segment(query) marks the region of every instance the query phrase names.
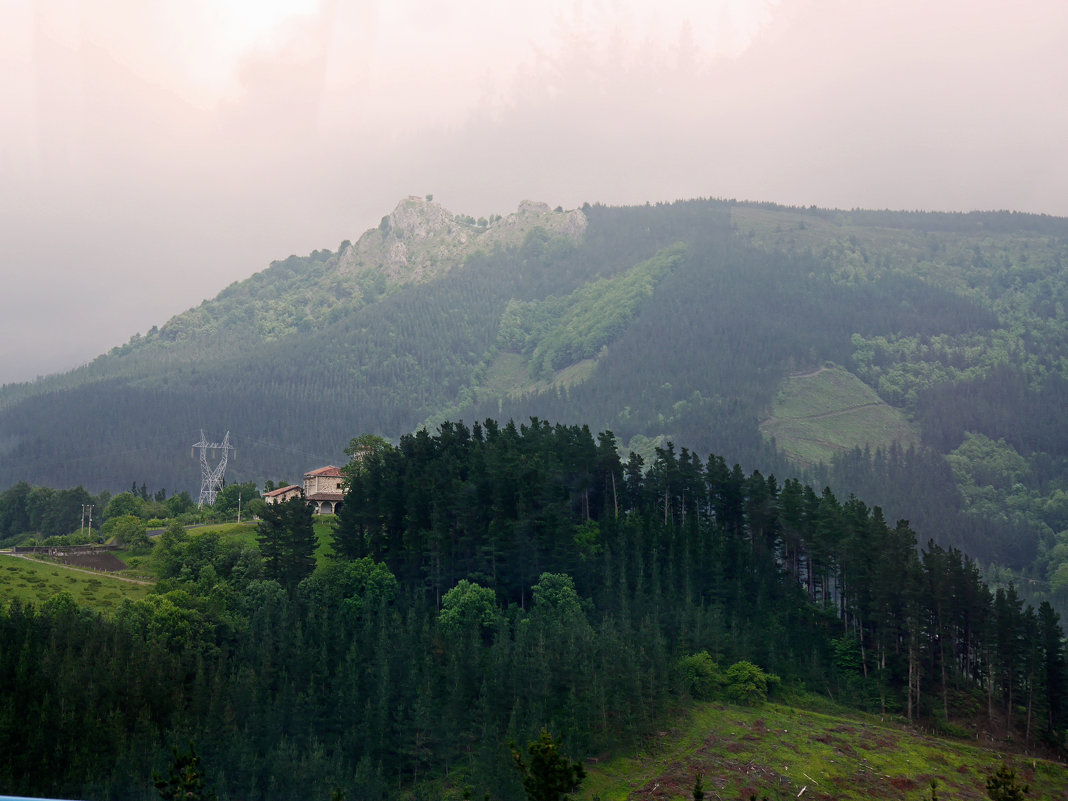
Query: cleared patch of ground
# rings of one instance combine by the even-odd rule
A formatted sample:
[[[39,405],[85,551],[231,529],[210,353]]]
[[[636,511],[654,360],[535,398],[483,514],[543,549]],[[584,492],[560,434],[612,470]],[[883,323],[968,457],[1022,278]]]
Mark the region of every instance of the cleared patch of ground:
[[[894,720],[849,713],[831,714],[770,703],[760,707],[747,708],[716,704],[697,704],[670,729],[651,738],[642,754],[587,762],[588,777],[580,797],[605,801],[676,800],[690,798],[696,776],[702,774],[705,799],[792,798],[845,801],[866,799],[903,801],[928,797],[932,778],[938,783],[938,797],[944,801],[986,799],[985,779],[1007,759],[1021,780],[1031,785],[1030,798],[1063,798],[1068,782],[1068,767],[1048,760],[1017,756],[973,743],[928,737]]]
[[[543,379],[532,379],[529,374],[529,360],[521,354],[506,352],[502,352],[497,354],[487,369],[483,385],[477,389],[479,395],[486,391],[504,397],[544,392],[558,387],[567,388],[581,383],[589,378],[598,363],[596,359],[585,359],[554,372],[551,377]]]
[[[873,390],[845,369],[832,366],[789,376],[785,379],[774,402],[771,416],[759,426],[765,439],[774,439],[779,449],[795,463],[806,466],[829,461],[837,454],[857,447],[886,448],[896,441],[904,449],[919,442],[918,432],[901,411],[883,402]]]
[[[113,553],[101,551],[89,553],[72,553],[52,558],[56,563],[91,570],[105,572],[119,572],[127,569],[127,565]]]

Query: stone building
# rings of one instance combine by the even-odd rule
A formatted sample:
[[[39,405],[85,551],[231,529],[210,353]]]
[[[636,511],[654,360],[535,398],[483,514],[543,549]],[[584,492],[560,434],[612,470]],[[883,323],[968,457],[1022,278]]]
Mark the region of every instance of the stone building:
[[[263,494],[263,500],[269,504],[283,503],[296,496],[303,496],[307,503],[312,506],[314,514],[335,514],[339,511],[343,497],[343,475],[339,468],[331,465],[305,473],[303,479],[303,487],[296,485],[288,485]]]
[[[302,493],[301,487],[296,485],[288,485],[263,494],[263,500],[268,504],[283,503]]]
[[[343,475],[338,467],[330,465],[304,474],[303,491],[306,501],[313,506],[315,514],[335,514],[339,511],[343,497]]]

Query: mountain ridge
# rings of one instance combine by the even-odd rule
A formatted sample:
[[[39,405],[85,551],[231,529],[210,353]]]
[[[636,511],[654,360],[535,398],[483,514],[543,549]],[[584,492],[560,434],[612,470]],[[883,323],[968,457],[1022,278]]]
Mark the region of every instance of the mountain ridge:
[[[474,251],[517,245],[529,231],[538,226],[555,236],[580,237],[586,226],[582,210],[554,211],[547,204],[524,200],[515,212],[480,224],[472,218],[454,214],[431,199],[413,195],[401,200],[376,228],[367,229],[355,243],[342,242],[337,251],[315,250],[304,260],[299,271],[294,272],[293,257],[273,262],[268,269],[227,287],[215,297],[170,319],[156,330],[111,351],[109,355],[124,355],[134,345],[156,341],[177,342],[209,334],[230,309],[218,309],[221,300],[242,300],[252,305],[251,321],[261,341],[272,341],[298,330],[303,325],[320,323],[405,287],[437,278],[457,267]],[[286,288],[280,295],[276,290],[279,282]]]
[[[539,417],[613,432],[622,446],[648,459],[669,442],[782,477],[798,474],[868,498],[892,516],[910,519],[921,533],[987,561],[1027,569],[1040,592],[1068,599],[1068,568],[1068,503],[1068,433],[1054,411],[1068,404],[1068,219],[998,212],[960,214],[829,210],[705,199],[625,207],[590,205],[569,212],[530,202],[506,218],[479,221],[452,214],[427,198],[409,197],[355,243],[284,260],[78,370],[42,381],[0,388],[0,486],[23,480],[36,484],[117,489],[144,482],[193,491],[199,475],[187,452],[201,428],[214,437],[229,429],[241,453],[226,479],[259,483],[339,460],[349,439],[364,432],[394,440],[428,422]],[[760,431],[787,376],[830,363],[853,375],[919,432],[920,443],[866,439],[864,425],[855,423],[829,463],[798,463]],[[970,468],[978,435],[998,444],[1014,478]],[[666,257],[672,247],[680,248],[648,284],[638,267]]]

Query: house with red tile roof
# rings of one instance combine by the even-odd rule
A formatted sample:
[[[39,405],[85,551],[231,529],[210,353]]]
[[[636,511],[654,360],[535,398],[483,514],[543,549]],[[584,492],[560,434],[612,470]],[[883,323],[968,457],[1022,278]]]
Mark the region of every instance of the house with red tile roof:
[[[343,488],[344,476],[338,467],[330,465],[306,473],[303,478],[303,491],[306,501],[311,504],[316,514],[336,514],[340,508],[343,497]]]
[[[263,494],[264,501],[269,504],[283,503],[302,493],[301,487],[297,485],[288,485]]]

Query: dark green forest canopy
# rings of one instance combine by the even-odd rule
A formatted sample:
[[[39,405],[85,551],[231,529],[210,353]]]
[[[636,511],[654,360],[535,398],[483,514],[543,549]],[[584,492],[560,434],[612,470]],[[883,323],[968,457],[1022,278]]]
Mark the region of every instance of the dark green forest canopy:
[[[854,347],[850,336],[961,335],[996,328],[999,318],[981,302],[911,273],[909,260],[849,285],[838,280],[838,266],[805,243],[791,252],[772,252],[773,238],[749,236],[735,221],[740,207],[717,201],[692,201],[634,208],[585,207],[588,225],[581,241],[555,238],[535,229],[523,246],[471,253],[466,264],[430,282],[402,287],[371,302],[334,305],[324,317],[302,306],[305,322],[277,338],[250,337],[240,311],[265,293],[302,281],[315,287],[336,273],[339,254],[320,250],[305,258],[292,257],[221,294],[215,303],[231,310],[197,326],[198,317],[180,318],[189,329],[180,338],[163,335],[179,321],[69,374],[0,390],[0,484],[24,480],[58,487],[90,474],[114,492],[132,476],[151,472],[161,484],[191,491],[197,474],[177,458],[201,426],[232,428],[243,445],[251,478],[296,473],[305,467],[299,455],[319,453],[328,462],[336,450],[336,430],[372,430],[394,439],[445,409],[475,404],[465,415],[481,419],[484,405],[500,402],[478,379],[493,364],[500,321],[509,304],[538,302],[602,286],[678,242],[686,247],[686,258],[603,344],[609,347],[579,396],[565,403],[568,418],[615,428],[623,439],[664,434],[703,449],[714,446],[748,463],[759,456],[760,444],[751,421],[736,441],[711,442],[704,431],[737,427],[688,423],[689,418],[735,422],[731,407],[757,421],[783,369],[828,360],[848,364]],[[558,400],[556,391],[510,401],[521,420]],[[87,440],[101,444],[89,452],[73,453],[71,443]],[[642,398],[639,388],[655,389],[668,384],[658,397]],[[811,211],[780,212],[804,223]],[[632,376],[619,375],[620,365],[630,365]],[[257,307],[258,321],[270,311]],[[564,340],[553,351],[567,353]]]
[[[62,594],[39,609],[13,603],[0,613],[0,784],[11,792],[59,797],[152,797],[148,776],[166,768],[174,745],[192,742],[221,798],[327,797],[337,787],[348,797],[400,798],[447,794],[469,785],[506,801],[524,796],[506,744],[534,740],[543,726],[562,738],[574,757],[632,747],[689,697],[716,697],[732,676],[779,677],[764,689],[789,694],[806,688],[868,710],[933,726],[968,726],[1028,746],[1061,739],[1068,724],[1064,637],[1053,608],[1025,606],[1013,587],[990,591],[967,556],[930,543],[920,550],[907,523],[888,523],[878,508],[791,480],[783,481],[672,445],[657,449],[647,466],[637,455],[621,461],[613,433],[537,420],[520,425],[487,420],[477,426],[447,421],[435,435],[423,430],[369,453],[353,475],[332,543],[337,556],[309,574],[285,570],[276,550],[168,529],[153,555],[161,577],[156,593],[104,617],[79,608]],[[260,528],[263,543],[299,511],[294,504]],[[297,554],[304,518],[278,537]],[[694,664],[708,681],[693,681]]]
[[[0,486],[85,487],[91,492],[124,490],[131,478],[195,494],[200,471],[187,449],[201,430],[231,433],[240,450],[227,480],[257,482],[344,460],[339,444],[353,431],[370,431],[395,442],[427,421],[543,418],[614,431],[622,447],[650,457],[669,440],[767,473],[798,476],[880,505],[891,519],[907,518],[920,537],[970,553],[990,572],[994,564],[1012,568],[1031,601],[1068,610],[1068,431],[1062,414],[1068,377],[1068,220],[998,211],[963,214],[830,210],[709,200],[632,207],[585,206],[580,237],[534,227],[525,238],[455,253],[455,266],[422,282],[344,271],[351,245],[288,258],[82,369],[30,384],[0,388]],[[802,474],[760,430],[785,376],[830,363],[854,373],[919,429],[919,448],[843,451],[831,463]],[[970,467],[979,437],[1008,446],[1027,465],[1010,481]]]

